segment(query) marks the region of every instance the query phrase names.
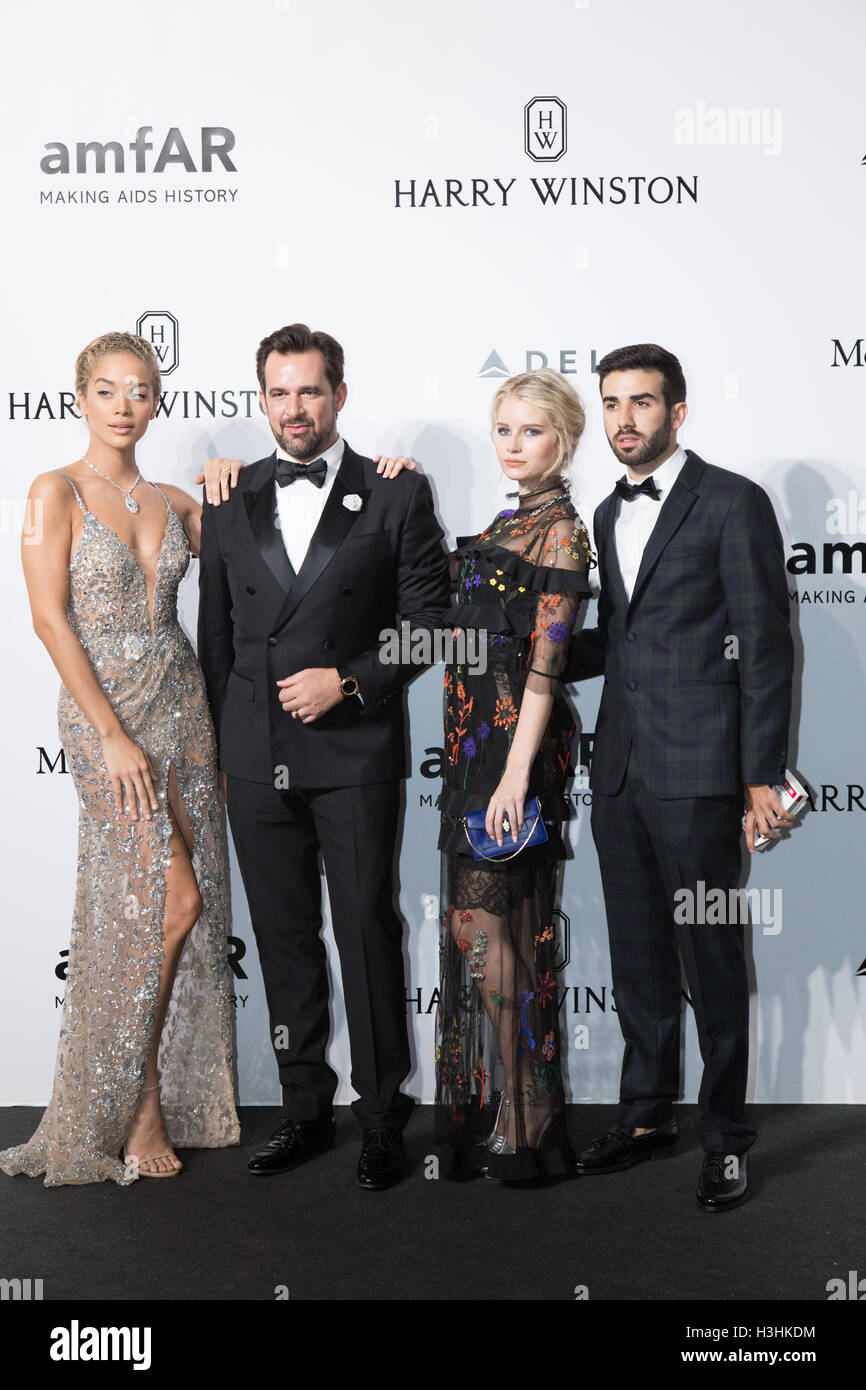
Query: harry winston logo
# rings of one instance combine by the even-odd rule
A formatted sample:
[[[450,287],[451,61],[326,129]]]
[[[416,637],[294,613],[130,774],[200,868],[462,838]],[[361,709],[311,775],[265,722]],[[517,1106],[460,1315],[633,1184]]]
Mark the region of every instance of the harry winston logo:
[[[170,375],[179,364],[179,327],[177,319],[168,311],[147,311],[137,320],[136,333],[150,343],[156,353],[162,376]]]
[[[525,151],[535,162],[555,162],[562,158],[567,148],[567,112],[565,104],[556,96],[539,97],[534,98],[525,105],[524,113]]]

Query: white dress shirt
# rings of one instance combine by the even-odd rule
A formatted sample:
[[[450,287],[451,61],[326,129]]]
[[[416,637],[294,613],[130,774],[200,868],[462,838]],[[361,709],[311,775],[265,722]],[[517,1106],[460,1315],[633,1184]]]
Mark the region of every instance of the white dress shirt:
[[[672,456],[647,476],[652,478],[661,496],[658,500],[641,493],[631,501],[617,496],[618,512],[615,524],[615,541],[618,560],[627,595],[631,598],[646,544],[655,525],[663,503],[675,482],[686,459],[685,449],[678,445]],[[643,477],[635,478],[629,474],[630,482],[643,482]]]
[[[274,480],[277,520],[288,559],[296,574],[300,571],[314,532],[318,524],[342,459],[345,445],[344,439],[339,438],[323,453],[310,460],[310,464],[322,458],[327,464],[327,473],[321,489],[302,478],[297,478],[293,483],[282,487]],[[289,460],[299,464],[278,445],[276,449],[277,458]]]

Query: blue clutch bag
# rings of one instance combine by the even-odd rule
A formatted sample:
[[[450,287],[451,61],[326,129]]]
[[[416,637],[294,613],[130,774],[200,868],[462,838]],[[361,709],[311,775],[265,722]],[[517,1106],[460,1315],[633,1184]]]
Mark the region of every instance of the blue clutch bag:
[[[511,826],[507,813],[503,819],[503,845],[499,845],[495,838],[488,835],[485,827],[486,809],[467,813],[464,818],[464,827],[467,840],[476,860],[514,858],[528,846],[537,845],[548,841],[548,836],[542,817],[539,798],[529,798],[525,801],[523,824],[519,832],[516,845],[511,836]]]

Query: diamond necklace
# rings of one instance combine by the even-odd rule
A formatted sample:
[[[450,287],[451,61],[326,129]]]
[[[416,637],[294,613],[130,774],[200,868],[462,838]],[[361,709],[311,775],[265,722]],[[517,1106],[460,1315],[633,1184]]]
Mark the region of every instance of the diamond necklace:
[[[126,507],[132,514],[138,514],[140,510],[140,505],[131,495],[143,477],[136,464],[137,476],[131,488],[127,490],[91,463],[87,457],[83,455],[83,461],[99,476],[114,486],[124,494]]]

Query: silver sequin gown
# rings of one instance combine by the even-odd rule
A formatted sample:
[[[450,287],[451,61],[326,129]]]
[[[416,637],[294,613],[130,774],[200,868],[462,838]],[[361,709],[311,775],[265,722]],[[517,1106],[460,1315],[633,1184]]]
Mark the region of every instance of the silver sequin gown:
[[[233,1001],[226,947],[230,923],[229,877],[224,812],[218,788],[215,740],[201,671],[177,615],[177,589],[189,566],[190,553],[183,526],[167,502],[166,530],[157,562],[151,624],[144,575],[128,547],[88,509],[69,479],[84,515],[81,539],[71,561],[67,616],[128,736],[146,751],[156,775],[160,808],[151,822],[124,822],[118,818],[98,736],[64,686],[58,706],[59,731],[79,800],[79,834],[76,891],[65,993],[52,1099],[31,1141],[0,1153],[0,1168],[8,1174],[44,1175],[46,1187],[111,1180],[125,1186],[136,1177],[118,1158],[138,1101],[152,1041],[163,945],[162,924],[171,824],[167,808],[167,784],[171,766],[193,834],[193,866],[203,901],[203,912],[185,941],[160,1045],[159,1066],[163,1112],[170,1141],[177,1147],[219,1148],[239,1142],[233,1079]]]

